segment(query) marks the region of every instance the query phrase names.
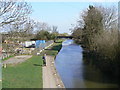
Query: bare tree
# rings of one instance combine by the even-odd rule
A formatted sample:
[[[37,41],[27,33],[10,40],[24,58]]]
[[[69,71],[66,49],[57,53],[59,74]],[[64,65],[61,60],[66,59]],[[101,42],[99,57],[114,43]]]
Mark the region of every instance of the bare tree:
[[[57,26],[52,26],[52,32],[57,33],[58,33],[57,28]]]
[[[106,7],[108,8],[100,6],[97,7],[96,5],[96,9],[97,8],[101,11],[103,18],[103,25],[105,30],[110,30],[117,27],[117,21],[118,19],[117,14],[119,13],[116,12],[117,10],[117,8],[115,7],[110,8],[112,7]]]
[[[26,32],[28,34],[32,34],[34,30],[35,25],[35,21],[31,19],[30,19],[24,24],[23,28],[25,33]]]
[[[34,26],[36,33],[37,33],[42,30],[49,31],[51,30],[47,23],[41,22],[35,22],[35,28]]]
[[[9,32],[8,30],[9,38],[16,37],[22,37],[18,39],[22,40],[21,39],[25,40],[29,40],[29,39],[33,38],[34,34],[33,30],[34,32],[34,24],[35,26],[34,20],[30,19],[28,19],[25,23],[21,25],[21,24],[18,23],[10,25],[9,30],[10,28]]]
[[[31,12],[31,6],[27,4],[29,3],[23,2],[17,2],[14,0],[1,0],[0,3],[0,27],[5,25],[8,24],[12,24],[16,23],[16,22],[20,24],[25,22],[27,19],[28,14],[32,13]]]

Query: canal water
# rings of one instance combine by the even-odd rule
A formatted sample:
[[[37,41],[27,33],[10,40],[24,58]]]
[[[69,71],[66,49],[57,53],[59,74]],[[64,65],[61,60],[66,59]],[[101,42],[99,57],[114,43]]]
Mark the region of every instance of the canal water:
[[[84,59],[83,57],[83,53],[82,55],[83,50],[81,46],[79,45],[74,44],[73,41],[74,40],[69,39],[71,40],[67,40],[62,43],[62,48],[56,57],[55,61],[55,65],[58,72],[66,88],[115,88],[119,86],[113,82],[112,82],[113,80],[114,79],[108,76],[107,77],[102,74],[101,73],[100,71],[94,68],[87,66],[89,65],[84,64],[83,59]]]

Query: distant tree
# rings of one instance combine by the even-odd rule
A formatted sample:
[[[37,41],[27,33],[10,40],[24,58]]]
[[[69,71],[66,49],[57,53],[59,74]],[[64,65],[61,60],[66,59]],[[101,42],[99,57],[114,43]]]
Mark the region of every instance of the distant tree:
[[[35,30],[36,36],[35,37],[36,39],[40,39],[41,40],[42,39],[47,40],[51,40],[51,39],[55,41],[57,35],[59,34],[57,30],[57,26],[48,27],[50,26],[46,23],[38,22],[36,22],[35,25]]]
[[[66,33],[63,33],[59,34],[59,36],[68,36],[70,34]]]
[[[72,34],[73,37],[76,43],[80,44],[82,40],[82,31],[83,33],[82,28],[77,28],[79,29],[74,30]]]
[[[58,33],[57,28],[57,26],[52,26],[52,33]]]
[[[42,40],[50,40],[51,39],[50,34],[48,31],[42,30],[40,31],[36,34],[35,39]]]
[[[23,32],[24,32],[28,35],[33,34],[34,33],[35,21],[31,19],[26,20],[28,21],[23,25]]]
[[[35,22],[35,28],[34,26],[36,33],[42,30],[49,31],[50,31],[50,28],[47,23],[41,22]]]
[[[51,31],[52,31],[51,34],[51,39],[54,40],[55,43],[57,37],[59,33],[57,30],[57,26],[52,26]]]
[[[18,38],[16,39],[20,41],[29,40],[34,37],[33,31],[34,29],[34,20],[28,19],[25,23],[21,25],[21,24],[18,23],[9,25],[9,29],[8,34],[9,35],[8,39],[13,40],[14,40],[13,37],[16,38]]]

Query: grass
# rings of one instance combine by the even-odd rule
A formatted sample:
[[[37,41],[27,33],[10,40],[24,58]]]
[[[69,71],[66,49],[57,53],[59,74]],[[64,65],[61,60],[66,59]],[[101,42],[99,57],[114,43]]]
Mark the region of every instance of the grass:
[[[8,66],[7,68],[3,68],[2,70],[3,74],[2,77],[3,75],[2,79],[3,79],[2,85],[4,85],[1,87],[6,88],[42,88],[43,85],[42,80],[42,61],[41,56],[33,56],[33,57],[29,59],[25,62],[14,66]]]
[[[52,46],[47,49],[45,49],[41,54],[42,56],[45,52],[47,55],[56,56],[62,47],[62,45],[63,39],[60,39],[56,41]]]
[[[3,61],[8,60],[10,58],[14,57],[15,56],[10,56],[1,60]]]
[[[45,52],[48,55],[56,56],[60,49],[61,49],[63,40],[57,40],[56,43],[55,43],[48,49],[44,50],[41,54],[41,56],[33,56],[33,57],[29,59],[25,62],[14,66],[8,66],[7,68],[3,68],[2,70],[3,74],[2,77],[3,75],[2,79],[3,79],[2,85],[4,85],[1,87],[6,88],[41,88],[43,87],[42,74],[42,59],[41,57]]]

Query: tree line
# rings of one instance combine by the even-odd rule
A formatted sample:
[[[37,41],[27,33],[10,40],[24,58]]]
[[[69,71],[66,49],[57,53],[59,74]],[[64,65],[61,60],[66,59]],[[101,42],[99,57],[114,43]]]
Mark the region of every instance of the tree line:
[[[117,9],[114,7],[106,7],[106,8],[102,6],[94,6],[90,5],[87,9],[88,10],[83,11],[80,19],[78,22],[78,24],[76,28],[75,26],[72,34],[74,38],[74,40],[77,44],[81,44],[82,48],[83,46],[84,52],[85,57],[88,57],[88,60],[84,61],[90,63],[91,65],[95,66],[105,73],[110,73],[110,75],[115,75],[118,79],[120,74],[119,72],[120,70],[120,59],[119,61],[120,55],[120,41],[119,37],[120,33],[118,29],[118,22]],[[93,60],[90,60],[91,59]]]
[[[49,26],[47,23],[36,21],[35,20],[30,18],[30,14],[33,12],[32,7],[31,5],[26,2],[23,1],[21,2],[13,0],[1,0],[0,3],[0,33],[4,34],[2,35],[2,39],[3,41],[7,39],[7,40],[18,41],[16,40],[22,41],[29,40],[34,38],[35,39],[42,39],[46,40],[55,39],[57,34],[58,34],[57,27],[58,26]]]
[[[32,13],[33,12],[32,7],[30,4],[24,1],[18,2],[20,1],[10,0],[0,0],[0,36],[2,36],[2,42],[0,42],[0,47],[1,45],[4,52],[9,54],[12,55],[16,54],[16,49],[22,47],[21,44],[22,43],[26,41],[35,40],[47,40],[45,41],[52,40],[56,40],[57,35],[59,35],[59,33],[57,29],[57,26],[50,26],[46,23],[34,20],[30,16]]]

